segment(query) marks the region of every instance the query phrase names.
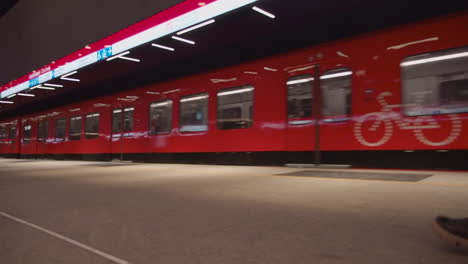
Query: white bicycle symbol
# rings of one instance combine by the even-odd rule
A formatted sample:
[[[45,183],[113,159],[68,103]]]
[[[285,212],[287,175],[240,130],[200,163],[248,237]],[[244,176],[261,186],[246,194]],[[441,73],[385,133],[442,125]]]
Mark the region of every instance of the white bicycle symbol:
[[[402,130],[412,130],[417,140],[426,145],[433,146],[443,146],[451,143],[458,138],[462,130],[462,124],[460,118],[455,114],[448,114],[451,127],[448,136],[440,140],[430,140],[424,133],[425,130],[440,129],[439,122],[431,116],[422,116],[411,119],[401,117],[401,115],[392,111],[393,108],[399,108],[404,105],[389,105],[385,99],[388,96],[392,96],[392,92],[382,92],[377,98],[378,103],[382,106],[381,112],[373,112],[363,115],[354,125],[354,133],[357,140],[362,144],[367,146],[374,147],[382,145],[389,141],[393,134],[393,130],[394,130],[392,121]],[[384,129],[383,135],[373,140],[366,139],[363,133],[363,125],[368,120],[373,120],[367,131],[376,131],[383,123]]]

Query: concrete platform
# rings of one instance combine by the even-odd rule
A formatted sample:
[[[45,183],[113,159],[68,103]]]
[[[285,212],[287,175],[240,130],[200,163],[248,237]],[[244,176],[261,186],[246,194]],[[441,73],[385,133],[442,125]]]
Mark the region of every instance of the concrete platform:
[[[456,172],[333,169],[337,172],[429,174],[433,176],[414,182],[286,176],[276,175],[294,172],[305,168],[185,165],[167,164],[139,164],[111,166],[94,162],[72,161],[24,161],[0,159],[0,263],[16,264],[61,263],[73,264],[94,263],[185,263],[228,263],[321,263],[325,264],[344,263],[373,263],[468,263],[468,252],[450,248],[438,239],[431,230],[431,221],[438,214],[468,217],[468,172]],[[311,168],[306,170],[317,171],[330,169]]]

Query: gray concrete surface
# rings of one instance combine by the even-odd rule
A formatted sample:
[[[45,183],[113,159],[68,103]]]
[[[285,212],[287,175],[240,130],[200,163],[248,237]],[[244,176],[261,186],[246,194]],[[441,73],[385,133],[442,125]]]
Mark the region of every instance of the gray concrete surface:
[[[282,167],[205,166],[197,165],[147,164],[111,167],[86,166],[96,162],[62,161],[23,161],[0,159],[0,211],[59,234],[134,264],[145,263],[269,263],[319,263],[323,264],[346,263],[468,263],[468,252],[453,249],[438,240],[431,230],[431,222],[435,215],[468,216],[468,173],[403,171],[405,173],[430,173],[434,176],[415,183],[399,182],[279,176],[273,174],[292,172],[299,169]],[[117,263],[8,218],[0,216],[0,263],[14,264],[21,263],[41,264],[64,263]],[[342,169],[337,171],[367,172],[367,170]]]

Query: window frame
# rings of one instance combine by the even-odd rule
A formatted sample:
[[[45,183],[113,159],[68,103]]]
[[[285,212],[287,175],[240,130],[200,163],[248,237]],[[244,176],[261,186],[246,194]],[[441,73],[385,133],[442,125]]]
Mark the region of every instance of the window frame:
[[[67,134],[67,118],[65,117],[61,118],[58,118],[54,120],[54,142],[62,142],[66,140]],[[58,128],[57,126],[59,121],[63,121],[63,137],[58,137],[57,132],[58,134]]]
[[[95,139],[99,138],[100,122],[101,121],[100,116],[101,116],[100,112],[93,112],[84,115],[85,119],[84,130],[84,139],[86,140]],[[86,129],[88,129],[88,117],[94,118],[97,114],[97,131],[93,132],[90,132]],[[91,133],[93,133],[93,135],[88,135]]]
[[[83,119],[82,115],[78,115],[74,116],[70,116],[68,119],[69,126],[68,133],[68,140],[71,141],[78,141],[82,139],[83,124]],[[73,119],[78,120],[76,119],[80,120],[79,125],[80,123],[80,128],[78,133],[72,133],[72,123]],[[77,137],[75,136],[78,135]]]
[[[149,104],[148,111],[148,135],[152,136],[159,135],[169,134],[172,132],[173,128],[173,124],[174,118],[173,119],[174,111],[174,100],[170,99],[162,99],[164,100],[160,100],[154,101]],[[161,132],[155,131],[155,133],[151,133],[152,129],[152,124],[151,126],[152,120],[152,109],[153,105],[161,104],[159,105],[161,105],[166,103],[169,103],[170,107],[170,122],[169,131],[165,131]]]
[[[202,92],[200,93],[192,94],[183,96],[179,98],[178,103],[179,101],[179,121],[178,128],[181,133],[203,133],[208,131],[209,129],[209,104],[210,96],[208,92]],[[182,121],[183,114],[182,107],[182,103],[188,102],[191,101],[195,101],[197,100],[206,100],[205,110],[206,118],[205,117],[204,120],[203,124],[199,125],[199,126],[205,128],[202,130],[194,130],[196,129],[191,130],[183,129],[184,126],[194,126],[196,125],[191,125],[183,124]],[[196,99],[189,100],[192,98],[198,98]]]
[[[216,126],[218,130],[228,130],[247,129],[253,127],[254,121],[254,116],[255,94],[255,87],[250,84],[239,86],[219,89],[216,94]],[[251,92],[251,100],[238,103],[236,104],[242,105],[241,110],[241,115],[238,121],[233,122],[246,122],[249,124],[245,127],[241,127],[223,128],[221,127],[222,123],[220,120],[220,110],[233,109],[235,108],[220,108],[220,106],[225,106],[230,104],[220,105],[220,96],[226,95],[237,94],[229,92],[240,91],[245,89],[245,92]],[[244,114],[247,110],[248,114],[247,119],[244,118]],[[249,105],[248,109],[245,109],[244,106],[245,104]],[[223,93],[230,93],[228,94],[221,94]],[[241,91],[236,93],[242,93]],[[244,121],[247,120],[249,121]]]
[[[314,92],[315,78],[313,74],[309,73],[300,74],[291,76],[287,79],[285,83],[286,91],[286,117],[288,125],[296,126],[301,125],[307,125],[312,123],[315,116],[313,102],[314,104]],[[310,92],[310,116],[294,116],[290,117],[290,86],[297,83],[290,84],[290,82],[298,81],[300,80],[307,80],[303,83],[309,82],[311,83]]]
[[[454,51],[459,50],[464,53],[468,51],[468,46],[459,46],[461,47],[434,50],[422,53],[411,55],[405,57],[401,60],[399,65],[400,75],[401,83],[400,81],[401,102],[402,106],[400,110],[402,114],[407,117],[414,117],[414,118],[426,116],[446,115],[455,114],[459,114],[468,113],[468,106],[461,108],[455,108],[451,110],[442,111],[446,105],[441,105],[440,101],[441,99],[440,93],[437,98],[439,103],[437,107],[422,106],[418,114],[415,110],[407,109],[413,103],[408,100],[408,89],[406,88],[408,79],[405,77],[407,73],[404,69],[409,66],[410,67],[414,65],[409,65],[407,64],[413,62],[420,60],[424,60],[436,57],[451,55],[450,51]],[[431,76],[439,76],[437,75],[424,75],[425,78]],[[442,62],[446,60],[433,61],[436,62]],[[440,92],[440,83],[439,82],[438,90]],[[468,67],[466,73],[468,75]],[[463,110],[456,110],[458,109],[465,109]],[[460,79],[463,80],[468,80],[468,79]],[[437,108],[437,111],[433,110]],[[417,63],[420,64],[425,64],[423,63]]]
[[[321,120],[326,123],[330,123],[345,122],[349,121],[351,119],[353,107],[352,108],[353,85],[353,77],[354,71],[349,67],[340,67],[338,68],[334,68],[321,72],[320,76],[321,102],[322,109],[321,110]],[[346,109],[350,108],[348,112],[343,115],[325,115],[325,90],[323,86],[324,80],[328,80],[321,77],[332,74],[349,73],[348,75],[338,76],[339,77],[345,77],[349,76],[350,85],[349,92],[349,105],[346,105]]]
[[[22,144],[31,144],[32,142],[32,124],[30,123],[23,125],[23,131],[22,140]],[[25,137],[26,133],[24,132],[29,131],[29,137],[27,138]],[[25,129],[28,127],[30,129]]]

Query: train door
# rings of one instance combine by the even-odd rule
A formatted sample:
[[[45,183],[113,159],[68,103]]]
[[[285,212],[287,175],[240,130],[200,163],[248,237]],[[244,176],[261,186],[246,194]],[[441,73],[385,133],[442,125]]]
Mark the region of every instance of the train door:
[[[331,141],[340,142],[342,137],[342,125],[349,123],[351,96],[351,79],[352,71],[348,68],[342,66],[337,68],[333,66],[337,64],[317,64],[306,67],[302,67],[303,70],[294,72],[287,81],[287,110],[288,114],[287,127],[287,150],[292,154],[289,158],[290,162],[301,163],[313,161],[314,165],[319,165],[322,161],[321,153],[324,143],[330,145]],[[309,151],[313,152],[312,156]]]
[[[112,110],[112,128],[111,145],[112,159],[124,160],[125,159],[126,147],[128,139],[132,136],[133,127],[134,125],[133,123],[134,107],[120,107]]]
[[[311,161],[319,165],[320,161],[320,102],[320,65],[309,65],[311,66],[290,70],[291,74],[286,82],[287,92],[287,149],[290,154],[288,158],[290,162],[297,163],[308,163]],[[314,152],[313,157],[310,156],[310,151]]]

